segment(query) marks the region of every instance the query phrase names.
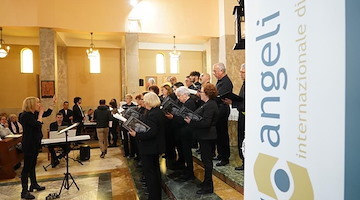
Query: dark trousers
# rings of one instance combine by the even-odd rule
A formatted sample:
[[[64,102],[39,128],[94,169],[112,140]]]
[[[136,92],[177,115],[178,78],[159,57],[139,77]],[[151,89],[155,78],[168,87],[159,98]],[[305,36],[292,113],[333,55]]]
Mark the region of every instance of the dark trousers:
[[[242,143],[245,137],[245,115],[241,112],[239,113],[238,124],[238,148],[240,159],[242,159],[244,165],[244,157],[242,149]]]
[[[121,128],[121,131],[123,135],[123,147],[125,155],[125,156],[129,156],[130,154],[129,138],[129,136],[128,132],[125,128]]]
[[[218,157],[221,161],[228,162],[229,162],[230,152],[229,136],[228,131],[228,118],[230,113],[230,109],[229,106],[225,105],[222,104],[219,108],[219,117],[216,125],[217,133],[217,138],[216,143],[217,145]]]
[[[53,162],[57,159],[61,159],[61,158],[65,157],[66,154],[70,152],[70,146],[67,144],[63,144],[65,145],[50,145],[48,148],[49,151],[51,155],[51,162]],[[58,156],[57,156],[55,151],[54,149],[55,147],[59,147],[62,148],[63,152]]]
[[[183,135],[181,138],[182,151],[183,153],[184,159],[186,166],[184,171],[186,176],[194,176],[193,167],[192,150],[191,152],[192,144],[192,137],[191,132],[187,132],[184,134],[190,134],[190,138],[189,135]]]
[[[159,155],[155,154],[156,155],[141,155],[142,165],[143,163],[143,169],[142,167],[145,176],[147,188],[149,193],[149,200],[161,200],[161,178],[159,160]]]
[[[175,138],[175,145],[177,152],[177,156],[178,156],[177,160],[177,164],[179,164],[183,165],[185,161],[184,152],[183,153],[183,148],[181,140],[181,133],[179,129],[174,132]]]
[[[80,124],[77,126],[76,135],[77,136],[81,135],[83,130],[83,122],[76,122]]]
[[[37,152],[33,154],[24,154],[24,165],[21,173],[21,177],[22,189],[23,192],[28,191],[28,179],[30,176],[31,185],[37,185],[36,175],[35,170],[36,164],[37,162],[38,152]]]
[[[134,137],[130,135],[129,134],[130,140],[130,156],[136,156],[134,155],[138,156],[139,155],[138,144],[137,139]]]
[[[112,127],[110,129],[110,133],[108,137],[109,144],[111,144],[111,137],[112,135],[113,141],[112,145],[113,143],[113,145],[117,145],[118,135],[118,131],[117,131],[119,124],[119,122],[114,120],[112,124]]]
[[[213,189],[212,171],[213,169],[212,153],[212,149],[214,141],[212,140],[199,140],[201,153],[201,159],[204,165],[205,172],[204,177],[203,185],[203,189]]]
[[[173,130],[171,130],[171,125],[166,124],[165,130],[165,138],[166,150],[165,155],[167,160],[176,160],[175,142],[175,138],[173,132]]]

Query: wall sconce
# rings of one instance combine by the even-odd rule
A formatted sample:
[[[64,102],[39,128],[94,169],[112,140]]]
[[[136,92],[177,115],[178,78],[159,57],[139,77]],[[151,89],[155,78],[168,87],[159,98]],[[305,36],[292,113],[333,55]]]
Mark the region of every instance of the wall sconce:
[[[4,58],[8,55],[10,48],[10,46],[5,45],[5,43],[3,39],[2,38],[2,27],[0,27],[1,36],[0,37],[0,58]]]
[[[245,11],[244,8],[245,8],[244,4],[244,0],[238,0],[239,4],[239,6],[235,6],[233,11],[233,15],[235,16],[234,26],[235,24],[235,44],[233,48],[234,50],[245,49],[245,14],[244,16]]]

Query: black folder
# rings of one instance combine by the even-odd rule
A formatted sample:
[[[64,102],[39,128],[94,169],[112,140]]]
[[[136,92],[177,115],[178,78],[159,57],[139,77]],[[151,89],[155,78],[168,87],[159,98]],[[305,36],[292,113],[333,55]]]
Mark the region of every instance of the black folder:
[[[226,99],[224,98],[231,99],[232,101],[236,101],[239,102],[243,101],[243,98],[231,92],[227,93],[218,97],[221,99]]]

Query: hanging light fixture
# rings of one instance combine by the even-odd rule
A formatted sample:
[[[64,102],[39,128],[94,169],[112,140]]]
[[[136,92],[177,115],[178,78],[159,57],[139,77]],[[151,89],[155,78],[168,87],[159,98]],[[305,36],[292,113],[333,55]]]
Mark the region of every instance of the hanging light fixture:
[[[100,55],[98,50],[96,48],[95,50],[95,45],[93,43],[93,34],[91,31],[91,41],[90,48],[86,50],[88,57],[88,58],[90,61],[90,73],[100,73]]]
[[[176,50],[175,40],[175,36],[173,36],[173,51],[169,53],[171,57],[180,57],[181,52],[180,52]]]
[[[3,39],[2,38],[2,27],[0,27],[1,36],[0,39],[0,58],[4,58],[8,55],[10,48],[10,46],[5,45],[5,43]]]
[[[91,41],[90,48],[86,50],[89,60],[90,59],[94,57],[97,57],[99,54],[99,52],[96,48],[95,50],[95,45],[93,43],[93,32],[91,32]]]

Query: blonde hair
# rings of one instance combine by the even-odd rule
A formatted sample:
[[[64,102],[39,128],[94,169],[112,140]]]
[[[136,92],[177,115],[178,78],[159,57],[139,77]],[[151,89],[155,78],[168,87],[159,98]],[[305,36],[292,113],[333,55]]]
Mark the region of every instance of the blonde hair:
[[[36,103],[40,101],[37,97],[28,97],[24,99],[22,107],[22,110],[26,112],[30,112],[34,111],[36,107]]]
[[[127,94],[126,93],[125,98],[128,97],[131,99],[133,99],[132,95],[131,94]]]
[[[160,106],[161,103],[159,97],[153,92],[148,92],[148,93],[144,95],[144,103],[149,105],[149,106],[153,108],[159,106]]]
[[[12,118],[16,118],[18,117],[14,114],[10,114],[8,118],[8,120],[11,120]]]

